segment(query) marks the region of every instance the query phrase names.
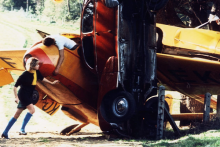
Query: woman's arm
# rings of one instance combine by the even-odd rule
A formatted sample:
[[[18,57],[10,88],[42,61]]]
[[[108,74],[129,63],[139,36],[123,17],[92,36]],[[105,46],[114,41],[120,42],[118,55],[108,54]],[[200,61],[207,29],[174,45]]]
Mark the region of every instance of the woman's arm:
[[[45,78],[43,78],[43,81],[54,85],[54,84],[58,84],[59,82],[59,80],[56,80],[52,82],[48,80]]]
[[[13,89],[15,97],[15,102],[18,103],[19,101],[19,99],[17,93],[17,87],[14,87]]]

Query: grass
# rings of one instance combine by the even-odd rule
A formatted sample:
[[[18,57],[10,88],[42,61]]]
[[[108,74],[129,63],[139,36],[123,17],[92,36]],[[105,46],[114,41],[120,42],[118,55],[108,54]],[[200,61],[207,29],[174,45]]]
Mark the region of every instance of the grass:
[[[48,139],[44,138],[38,138],[40,139],[39,143],[40,142],[48,143],[50,141]]]
[[[172,147],[205,147],[203,146],[215,147],[220,146],[219,133],[217,134],[219,135],[212,137],[210,137],[204,134],[196,135],[198,136],[192,135],[186,136],[181,138],[177,140],[161,140],[155,143],[151,143],[143,144],[144,147],[156,147],[158,146],[163,147],[167,146]]]

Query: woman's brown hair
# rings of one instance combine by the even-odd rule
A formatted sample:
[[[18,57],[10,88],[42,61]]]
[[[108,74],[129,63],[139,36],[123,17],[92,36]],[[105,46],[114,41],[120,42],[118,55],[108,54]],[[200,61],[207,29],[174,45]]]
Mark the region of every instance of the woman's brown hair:
[[[39,62],[37,58],[31,57],[27,60],[26,65],[26,70],[29,71],[33,69],[38,63]]]

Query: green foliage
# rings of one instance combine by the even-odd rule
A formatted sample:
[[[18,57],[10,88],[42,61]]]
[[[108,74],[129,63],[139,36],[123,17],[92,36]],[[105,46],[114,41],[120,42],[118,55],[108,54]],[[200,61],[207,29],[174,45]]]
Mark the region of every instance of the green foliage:
[[[58,20],[66,21],[75,20],[79,18],[80,14],[81,7],[80,5],[82,2],[82,0],[64,0],[63,2],[59,3],[54,3],[53,1],[49,0],[45,0],[44,7],[43,12],[42,10],[42,15],[48,17],[48,18],[53,20],[54,21],[60,21]]]
[[[81,1],[79,0],[80,1],[76,0],[69,0],[70,2],[70,6],[69,4],[70,8],[69,16],[68,14],[67,16],[67,20],[71,20],[78,19],[78,17],[79,17],[81,12],[81,8],[82,0]]]
[[[29,8],[29,12],[30,14],[34,14],[35,12],[35,11],[30,5]]]
[[[10,7],[15,5],[15,4],[14,0],[0,0],[0,5],[2,5],[3,7],[12,8]]]
[[[54,3],[50,0],[45,0],[44,7],[42,14],[43,15],[49,17],[50,17],[54,16],[55,12],[55,3]]]
[[[50,141],[46,138],[40,138],[40,141],[38,142],[45,142],[46,143]]]
[[[62,22],[62,23],[66,21],[75,21],[78,19],[79,19],[81,11],[81,7],[83,0],[64,0],[60,3],[55,3],[54,1],[50,0],[37,0],[39,1],[33,0],[0,0],[0,11],[8,10],[12,10],[14,9],[17,11],[24,10],[26,13],[27,9],[27,5],[28,7],[28,16],[31,15],[30,17],[36,17],[39,19],[37,20],[42,20],[48,22]],[[28,6],[27,4],[28,1]]]
[[[11,10],[12,7],[20,8],[21,7],[25,9],[26,11],[27,7],[27,5],[28,7],[31,6],[31,7],[35,12],[35,9],[36,5],[35,0],[5,0],[0,0],[0,5],[3,5],[1,6],[8,8],[6,9]],[[28,5],[27,4],[27,1],[28,1]]]
[[[36,10],[36,12],[35,12],[37,15],[41,15],[44,9],[45,8],[41,5],[37,5]]]

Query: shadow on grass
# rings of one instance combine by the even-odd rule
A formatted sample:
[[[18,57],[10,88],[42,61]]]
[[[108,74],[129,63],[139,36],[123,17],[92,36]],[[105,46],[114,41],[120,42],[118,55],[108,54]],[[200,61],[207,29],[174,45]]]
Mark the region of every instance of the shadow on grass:
[[[216,118],[213,118],[212,120],[206,123],[194,123],[194,126],[190,126],[190,128],[188,129],[182,130],[180,129],[181,136],[176,135],[174,131],[172,130],[166,130],[164,131],[164,135],[163,139],[177,139],[184,136],[189,135],[193,135],[202,133],[206,132],[210,130],[220,130],[220,119]]]
[[[142,143],[143,147],[201,147],[205,146],[214,147],[220,146],[220,142],[218,138],[208,139],[204,139],[196,138],[189,136],[189,137],[183,140],[177,141],[179,142],[175,141],[177,142],[172,142],[162,141],[158,143],[147,144],[143,144]]]

